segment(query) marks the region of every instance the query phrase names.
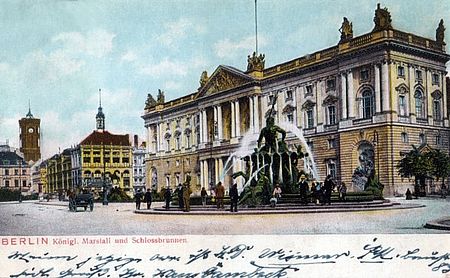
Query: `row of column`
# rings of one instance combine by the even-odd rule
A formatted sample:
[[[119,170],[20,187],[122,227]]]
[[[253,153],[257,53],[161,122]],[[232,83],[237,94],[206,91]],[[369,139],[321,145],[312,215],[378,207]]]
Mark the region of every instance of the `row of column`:
[[[232,138],[241,136],[240,135],[240,111],[239,100],[236,100],[231,102],[231,136]]]

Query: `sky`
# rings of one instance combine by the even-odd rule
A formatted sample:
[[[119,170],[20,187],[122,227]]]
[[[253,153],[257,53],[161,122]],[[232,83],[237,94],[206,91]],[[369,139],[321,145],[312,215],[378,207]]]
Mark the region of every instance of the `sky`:
[[[9,141],[10,146],[19,147],[19,129],[18,120],[27,114],[30,100],[32,114],[41,120],[41,151],[44,159],[63,149],[77,144],[95,129],[95,117],[98,106],[98,89],[102,88],[102,104],[106,119],[106,129],[115,134],[138,134],[143,140],[146,133],[142,117],[147,94],[152,93],[155,97],[159,88],[166,92],[166,101],[197,91],[201,72],[206,69],[210,75],[220,64],[246,70],[247,56],[255,50],[254,0],[248,0],[157,0],[95,0],[49,1],[31,0],[1,0],[0,6],[0,142]],[[266,68],[337,44],[340,36],[339,31],[344,15],[353,23],[354,37],[372,31],[377,0],[363,0],[258,0],[258,30],[259,52],[265,54]],[[381,2],[382,7],[387,7],[391,14],[394,28],[433,39],[440,19],[444,19],[446,26],[447,54],[450,46],[450,0],[389,0]]]

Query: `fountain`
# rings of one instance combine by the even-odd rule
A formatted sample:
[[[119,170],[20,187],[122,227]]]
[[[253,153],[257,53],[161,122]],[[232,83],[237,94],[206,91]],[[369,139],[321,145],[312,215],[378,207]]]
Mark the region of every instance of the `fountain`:
[[[255,136],[245,136],[240,149],[236,152],[232,154],[225,164],[224,173],[230,170],[229,162],[232,161],[232,156],[242,159],[245,163],[245,170],[236,172],[232,174],[232,178],[243,177],[245,182],[240,198],[240,204],[244,204],[250,206],[255,206],[264,204],[268,204],[272,195],[274,184],[278,182],[281,186],[283,193],[298,193],[297,185],[298,179],[301,174],[297,167],[299,159],[304,159],[308,157],[312,165],[310,166],[312,176],[317,179],[319,178],[311,151],[308,147],[301,131],[293,125],[284,125],[290,131],[299,138],[302,144],[295,146],[295,150],[290,150],[285,142],[286,134],[286,130],[276,125],[272,114],[277,96],[275,96],[270,112],[266,120],[266,125],[261,131],[257,140],[257,145],[251,152],[249,147],[251,142],[255,142]],[[302,150],[302,145],[306,146],[306,154]],[[309,175],[309,170],[303,172]]]

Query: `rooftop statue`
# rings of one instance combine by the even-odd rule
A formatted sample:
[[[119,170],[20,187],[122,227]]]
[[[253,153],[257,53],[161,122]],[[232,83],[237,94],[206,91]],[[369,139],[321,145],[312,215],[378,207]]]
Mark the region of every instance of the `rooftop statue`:
[[[375,14],[374,21],[375,25],[374,29],[371,31],[373,32],[392,29],[392,21],[391,16],[387,8],[381,8],[379,3],[378,2],[377,7]]]
[[[444,22],[442,18],[439,23],[438,28],[436,30],[436,41],[441,44],[444,44],[444,35],[445,31]]]
[[[348,20],[345,16],[343,19],[343,22],[339,31],[341,34],[340,42],[343,42],[348,41],[348,40],[353,38],[353,34],[352,23],[348,21]]]
[[[208,71],[203,71],[201,75],[199,83],[200,83],[200,87],[202,87],[206,84],[209,79],[207,72]]]
[[[157,104],[156,100],[153,97],[150,93],[147,95],[147,99],[145,103],[145,109],[149,109],[155,107]]]
[[[248,55],[248,60],[247,71],[263,71],[265,66],[265,60],[264,62],[265,56],[264,54],[257,55],[256,52],[253,52],[252,56]]]
[[[158,104],[164,104],[165,102],[165,98],[164,91],[163,91],[159,89],[158,88],[157,103]]]

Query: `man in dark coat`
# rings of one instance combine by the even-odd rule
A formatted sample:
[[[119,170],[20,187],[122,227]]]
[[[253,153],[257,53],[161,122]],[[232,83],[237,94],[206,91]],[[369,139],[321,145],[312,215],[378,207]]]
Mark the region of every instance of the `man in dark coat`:
[[[147,209],[149,210],[151,206],[152,198],[151,190],[149,189],[147,189],[147,191],[144,196],[144,203],[145,201],[147,205]]]
[[[330,205],[331,205],[331,193],[334,187],[335,186],[333,181],[331,175],[327,175],[327,176],[324,182],[324,203]]]
[[[192,193],[190,187],[190,180],[191,180],[190,176],[187,176],[185,181],[182,187],[182,194],[183,198],[184,210],[185,212],[189,212],[190,210],[190,194]]]
[[[168,187],[167,187],[164,193],[165,200],[166,206],[164,207],[168,210],[170,207],[170,203],[172,195],[171,189]]]
[[[137,210],[141,209],[140,208],[141,201],[142,195],[141,191],[139,189],[135,195],[136,209]]]
[[[230,212],[237,212],[237,206],[239,198],[238,190],[237,188],[237,184],[233,184],[230,190],[230,197],[231,203]]]
[[[223,201],[225,193],[225,189],[221,182],[219,181],[216,187],[216,201],[217,207],[218,209],[223,208],[224,208],[224,204]]]
[[[307,204],[308,203],[307,198],[308,188],[308,184],[306,180],[306,177],[303,173],[300,177],[300,181],[298,185],[299,187],[301,203],[303,204]]]
[[[177,188],[176,190],[178,199],[179,208],[182,209],[184,208],[183,197],[183,187],[181,183],[180,183]]]

